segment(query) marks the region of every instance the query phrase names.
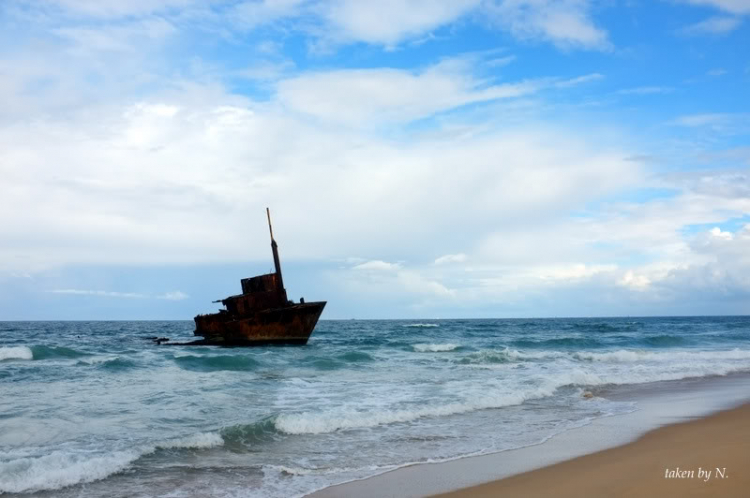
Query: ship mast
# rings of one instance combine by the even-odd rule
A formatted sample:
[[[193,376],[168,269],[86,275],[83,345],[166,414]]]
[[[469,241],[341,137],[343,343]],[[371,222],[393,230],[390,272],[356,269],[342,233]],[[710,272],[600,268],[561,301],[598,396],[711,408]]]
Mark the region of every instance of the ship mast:
[[[278,284],[278,293],[286,299],[279,257],[277,244],[273,236],[273,234],[269,208],[267,206],[267,216],[268,220],[271,239],[271,245],[272,249],[275,268],[275,272],[277,276]]]

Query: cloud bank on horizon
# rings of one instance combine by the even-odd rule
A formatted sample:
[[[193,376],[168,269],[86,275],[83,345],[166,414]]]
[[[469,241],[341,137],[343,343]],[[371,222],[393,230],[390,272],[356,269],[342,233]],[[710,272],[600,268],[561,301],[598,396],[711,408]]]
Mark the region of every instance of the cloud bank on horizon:
[[[284,264],[294,269],[289,291],[330,301],[326,318],[690,314],[750,313],[750,56],[750,0],[596,2],[588,0],[427,0],[368,2],[352,0],[134,0],[130,2],[95,0],[9,0],[0,4],[0,228],[0,315],[4,318],[189,318],[238,285],[238,278],[269,269],[264,207],[271,207]]]

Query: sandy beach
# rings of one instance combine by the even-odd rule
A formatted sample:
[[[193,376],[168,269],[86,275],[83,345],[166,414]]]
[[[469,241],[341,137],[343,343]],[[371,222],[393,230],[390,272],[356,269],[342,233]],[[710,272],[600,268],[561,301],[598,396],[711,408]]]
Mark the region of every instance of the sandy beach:
[[[697,420],[671,425],[654,430],[631,443],[496,481],[436,496],[455,498],[513,496],[542,497],[553,496],[559,498],[572,497],[684,497],[688,496],[715,497],[746,497],[750,488],[750,403]]]

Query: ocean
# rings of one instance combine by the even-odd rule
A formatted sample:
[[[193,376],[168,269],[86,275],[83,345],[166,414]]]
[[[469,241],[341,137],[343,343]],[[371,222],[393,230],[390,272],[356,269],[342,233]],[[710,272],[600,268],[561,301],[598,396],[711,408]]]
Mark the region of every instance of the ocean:
[[[44,322],[0,322],[0,494],[45,497],[277,497],[300,496],[332,484],[359,479],[413,463],[442,461],[538,444],[559,433],[588,424],[594,419],[636,411],[638,404],[613,394],[658,382],[750,372],[750,317],[692,317],[678,318],[503,319],[497,320],[372,320],[320,321],[307,346],[246,348],[156,346],[147,338],[155,336],[190,341],[194,324],[188,321]]]

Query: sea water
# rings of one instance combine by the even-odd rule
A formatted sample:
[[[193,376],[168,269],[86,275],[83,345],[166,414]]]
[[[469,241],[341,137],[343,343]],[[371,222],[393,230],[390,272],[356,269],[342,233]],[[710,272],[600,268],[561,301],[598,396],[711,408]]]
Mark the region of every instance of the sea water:
[[[0,492],[3,496],[106,497],[164,496],[271,497],[299,496],[336,483],[358,479],[413,463],[441,461],[537,444],[561,432],[587,424],[593,419],[634,411],[636,403],[608,399],[608,392],[650,383],[750,371],[750,317],[701,317],[693,318],[659,318],[373,321],[321,321],[307,346],[244,348],[157,346],[147,338],[156,336],[189,341],[192,322],[0,322]]]

